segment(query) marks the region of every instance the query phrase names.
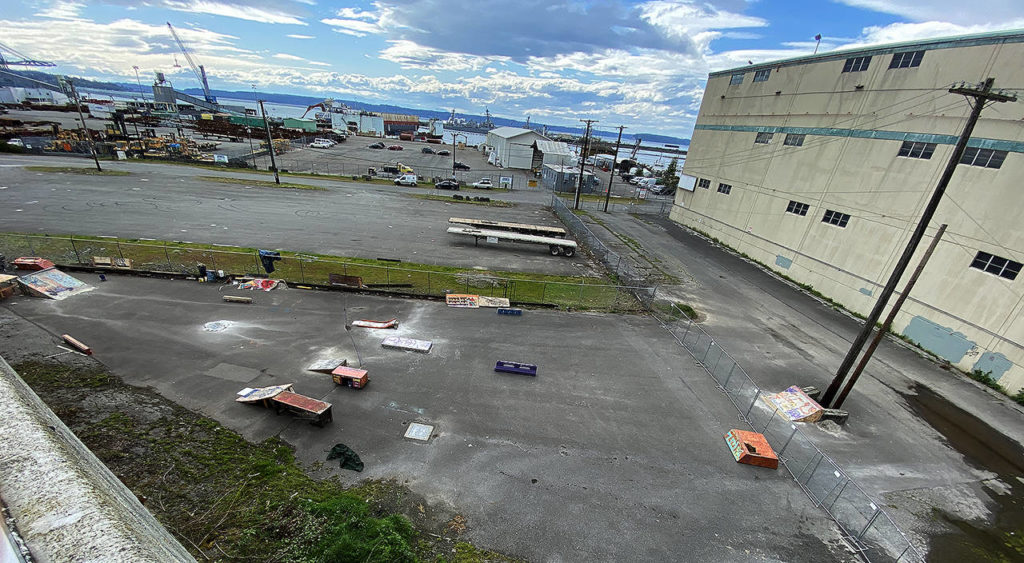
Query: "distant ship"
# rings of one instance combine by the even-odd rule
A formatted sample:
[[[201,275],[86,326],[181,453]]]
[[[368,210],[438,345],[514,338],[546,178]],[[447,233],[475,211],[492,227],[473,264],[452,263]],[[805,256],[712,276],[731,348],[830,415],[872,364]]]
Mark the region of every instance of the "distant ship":
[[[455,110],[453,109],[449,118],[445,125],[446,129],[465,132],[485,134],[497,126],[492,121],[489,109],[485,108],[485,120],[482,122],[455,117]]]

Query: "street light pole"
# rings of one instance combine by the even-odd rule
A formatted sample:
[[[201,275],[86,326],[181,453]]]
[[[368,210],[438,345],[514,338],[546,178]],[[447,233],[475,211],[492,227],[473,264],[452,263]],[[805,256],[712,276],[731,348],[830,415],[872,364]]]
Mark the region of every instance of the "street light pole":
[[[456,179],[456,167],[455,169],[456,161],[456,139],[458,136],[462,136],[468,144],[468,138],[466,135],[458,134],[453,132],[453,139],[452,160],[453,158],[452,167],[452,179]]]
[[[617,161],[617,156],[620,148],[622,133],[626,126],[620,125],[615,151],[613,155],[613,162],[605,201],[604,210],[607,214],[612,185],[614,178]]]
[[[253,159],[254,169],[258,169],[255,152],[253,144],[251,127],[247,126],[246,129],[249,140],[252,158]]]

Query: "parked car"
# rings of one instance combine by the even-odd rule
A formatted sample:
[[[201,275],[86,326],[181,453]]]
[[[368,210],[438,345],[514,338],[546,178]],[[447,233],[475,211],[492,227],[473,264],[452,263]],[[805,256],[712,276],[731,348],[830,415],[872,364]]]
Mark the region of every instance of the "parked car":
[[[369,149],[384,149],[386,145],[382,142],[377,142],[368,146]]]
[[[434,187],[437,189],[449,189],[457,191],[460,189],[460,185],[458,181],[454,179],[446,179],[434,183]]]
[[[399,151],[403,150],[403,147],[400,145],[391,145],[387,147],[388,150]]]
[[[669,189],[667,185],[661,184],[657,184],[650,188],[650,193],[657,195],[669,195],[675,191],[674,189]]]
[[[435,154],[435,152],[432,148],[428,147],[424,147],[421,149],[421,153],[426,154]]]
[[[482,179],[472,184],[473,187],[479,189],[490,189],[494,187],[494,186],[490,178],[482,178]]]
[[[453,166],[454,169],[459,170],[470,170],[471,168],[467,165],[461,162],[455,162]]]
[[[449,156],[451,155],[450,151],[446,150],[447,149],[443,149],[436,152],[436,154],[440,156]]]
[[[20,138],[11,138],[6,141],[7,144],[12,146],[16,146],[24,148],[25,146],[23,142]]]
[[[414,187],[417,186],[417,176],[414,174],[404,174],[394,180],[395,185],[412,186]]]
[[[318,139],[308,145],[309,148],[330,148],[334,145],[322,139]]]

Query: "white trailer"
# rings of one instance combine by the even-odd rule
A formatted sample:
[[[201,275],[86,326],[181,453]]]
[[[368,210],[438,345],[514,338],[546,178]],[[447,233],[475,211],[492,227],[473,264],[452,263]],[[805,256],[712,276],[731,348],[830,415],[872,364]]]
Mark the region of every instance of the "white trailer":
[[[496,243],[502,241],[519,242],[548,245],[551,255],[563,255],[569,257],[573,256],[577,248],[577,243],[573,241],[559,238],[526,234],[508,231],[481,229],[459,226],[452,226],[446,230],[450,234],[473,236],[477,246],[481,237],[488,242]]]
[[[524,234],[565,238],[566,232],[565,228],[497,221],[478,219],[451,217],[448,221],[453,224],[465,225],[476,228],[505,231],[510,231]]]

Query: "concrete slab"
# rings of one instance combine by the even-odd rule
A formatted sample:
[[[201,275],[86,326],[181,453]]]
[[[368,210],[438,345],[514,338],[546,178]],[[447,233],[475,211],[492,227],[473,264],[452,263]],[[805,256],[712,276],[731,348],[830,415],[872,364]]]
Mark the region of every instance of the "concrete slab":
[[[316,463],[339,438],[359,453],[367,468],[360,475],[336,473],[345,483],[364,478],[396,478],[432,502],[445,504],[469,519],[469,538],[482,546],[531,560],[676,560],[683,554],[692,561],[792,561],[795,553],[808,560],[853,560],[824,516],[785,474],[737,464],[722,444],[722,435],[737,423],[732,407],[668,334],[649,318],[536,310],[512,323],[494,323],[492,310],[450,309],[441,303],[307,291],[270,292],[262,302],[241,309],[219,301],[213,284],[117,277],[78,299],[56,302],[17,298],[5,307],[50,330],[68,330],[96,342],[94,355],[131,384],[148,385],[183,405],[213,417],[253,441],[277,435],[295,446],[301,462]],[[334,403],[334,422],[324,430],[235,402],[240,383],[203,374],[224,363],[260,373],[246,387],[291,383],[304,395]],[[436,344],[431,354],[402,354],[380,348],[379,332],[345,330],[337,318],[358,311],[358,317],[403,319],[396,335],[430,334]],[[311,357],[348,357],[352,366],[373,371],[374,383],[357,393],[336,386],[329,377],[305,370]],[[520,356],[523,350],[546,368],[543,379],[493,376],[494,359]],[[402,438],[412,421],[436,425],[429,446]],[[231,318],[239,324],[224,333],[207,333],[195,328],[217,318]],[[0,354],[9,340],[0,338]]]

